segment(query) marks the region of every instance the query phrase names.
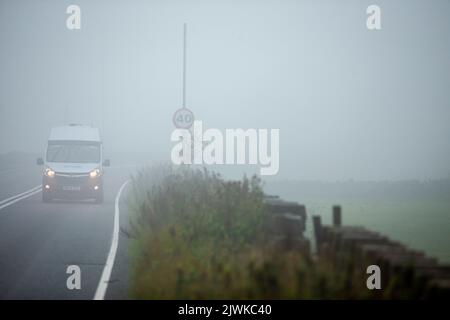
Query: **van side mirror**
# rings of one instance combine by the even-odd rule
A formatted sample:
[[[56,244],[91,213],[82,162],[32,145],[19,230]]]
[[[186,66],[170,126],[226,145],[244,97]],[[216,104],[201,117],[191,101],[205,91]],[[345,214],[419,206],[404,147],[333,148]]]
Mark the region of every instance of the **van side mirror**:
[[[44,165],[44,162],[42,158],[37,158],[36,163],[38,165]]]
[[[108,167],[110,166],[110,160],[109,159],[105,159],[103,162],[103,166]]]

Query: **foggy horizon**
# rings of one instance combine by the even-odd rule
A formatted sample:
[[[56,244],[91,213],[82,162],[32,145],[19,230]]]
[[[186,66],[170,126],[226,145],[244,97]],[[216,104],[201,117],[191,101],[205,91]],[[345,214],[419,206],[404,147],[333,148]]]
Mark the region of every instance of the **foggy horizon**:
[[[98,126],[102,132],[106,154],[130,153],[128,158],[138,154],[149,162],[170,162],[172,116],[182,105],[182,23],[188,24],[187,106],[206,128],[280,129],[280,169],[277,175],[263,180],[375,180],[444,179],[450,177],[450,104],[450,59],[450,38],[449,1],[437,1],[433,7],[426,1],[376,1],[383,9],[383,28],[375,32],[367,31],[365,10],[372,1],[324,1],[322,6],[314,6],[314,1],[274,1],[248,1],[235,5],[233,1],[226,4],[213,1],[192,1],[187,5],[180,1],[136,1],[132,7],[118,1],[76,1],[82,9],[82,30],[67,31],[65,9],[72,2],[40,3],[29,1],[0,2],[0,39],[1,43],[0,154],[16,151],[43,155],[51,127],[71,123],[83,123]],[[210,166],[230,176],[257,173],[259,166],[225,166]]]

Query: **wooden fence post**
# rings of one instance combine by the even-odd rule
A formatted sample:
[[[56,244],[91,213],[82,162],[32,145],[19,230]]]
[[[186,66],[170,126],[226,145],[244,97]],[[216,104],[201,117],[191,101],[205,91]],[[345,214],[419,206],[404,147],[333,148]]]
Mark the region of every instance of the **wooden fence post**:
[[[322,232],[321,217],[317,215],[314,215],[313,218],[313,223],[316,246],[316,251],[319,252],[319,249],[321,245],[322,236]]]
[[[342,217],[341,210],[341,206],[337,205],[333,206],[333,226],[336,227],[341,227],[342,223]]]

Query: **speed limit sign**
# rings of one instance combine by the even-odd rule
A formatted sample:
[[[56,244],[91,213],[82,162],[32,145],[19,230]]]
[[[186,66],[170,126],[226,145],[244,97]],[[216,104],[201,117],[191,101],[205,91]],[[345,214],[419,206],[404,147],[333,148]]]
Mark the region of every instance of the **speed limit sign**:
[[[174,127],[187,129],[191,127],[194,121],[194,116],[193,112],[186,108],[181,108],[176,111],[173,117],[173,122],[175,126]]]

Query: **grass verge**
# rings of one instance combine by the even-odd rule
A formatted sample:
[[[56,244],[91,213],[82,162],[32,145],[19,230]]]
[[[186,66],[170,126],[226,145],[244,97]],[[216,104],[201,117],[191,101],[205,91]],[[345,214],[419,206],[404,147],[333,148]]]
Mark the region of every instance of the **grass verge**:
[[[279,250],[269,232],[270,217],[263,200],[262,183],[256,176],[249,179],[245,177],[239,181],[225,181],[220,175],[207,171],[183,167],[176,169],[170,166],[158,166],[140,170],[133,178],[129,201],[132,214],[130,233],[135,239],[131,281],[131,297],[137,299],[299,299],[372,298],[374,294],[366,288],[366,271],[349,268],[336,268],[331,259],[323,257],[314,262],[309,255],[297,250]]]

